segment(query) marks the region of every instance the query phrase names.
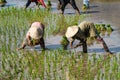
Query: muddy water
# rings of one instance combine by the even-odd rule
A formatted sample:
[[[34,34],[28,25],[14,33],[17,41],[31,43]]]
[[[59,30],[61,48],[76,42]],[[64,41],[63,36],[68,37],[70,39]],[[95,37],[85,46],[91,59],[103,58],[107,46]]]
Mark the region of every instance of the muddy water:
[[[105,23],[113,25],[111,26],[116,30],[109,36],[111,37],[105,36],[103,37],[109,47],[112,52],[120,52],[120,39],[119,41],[120,35],[120,24],[119,26],[120,18],[120,1],[118,0],[90,0],[90,9],[89,9],[85,12],[82,11],[82,0],[76,0],[77,5],[83,15],[84,14],[86,17],[85,21],[86,20],[91,21],[95,23]],[[60,47],[60,42],[61,36],[58,36],[56,37],[53,36],[46,39],[46,47],[53,49],[60,48],[61,46]],[[24,4],[25,6],[27,0],[9,0],[5,7],[13,6],[18,7],[24,7]],[[104,52],[103,48],[102,50],[102,45],[98,44],[94,44],[96,45],[90,46],[88,47],[89,51],[90,52],[94,52],[92,51],[99,53]],[[69,5],[67,5],[65,11],[65,15],[71,13],[69,14],[74,15],[75,13],[75,12],[71,6]],[[56,13],[60,13],[59,12],[56,8],[58,2],[56,1],[58,0],[51,0],[52,2],[52,12]],[[35,3],[33,3],[28,7],[30,8],[34,8]],[[81,51],[81,49],[79,48],[76,49],[77,51]],[[46,2],[47,4],[47,0],[45,0]],[[77,43],[76,41],[75,45]],[[56,41],[54,42],[51,41]]]

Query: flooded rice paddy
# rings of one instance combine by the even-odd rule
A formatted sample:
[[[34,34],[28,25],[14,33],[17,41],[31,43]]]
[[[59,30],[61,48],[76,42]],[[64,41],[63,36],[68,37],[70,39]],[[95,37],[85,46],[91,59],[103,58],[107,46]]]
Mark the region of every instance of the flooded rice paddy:
[[[74,11],[70,5],[67,6],[65,12],[65,16],[63,20],[63,18],[59,13],[59,12],[56,8],[57,4],[57,0],[51,0],[53,5],[52,8],[52,13],[50,12],[44,11],[44,9],[39,10],[34,10],[35,5],[34,3],[26,10],[20,7],[24,7],[26,0],[9,0],[5,7],[1,7],[6,9],[1,9],[0,14],[0,68],[0,79],[3,80],[57,80],[119,80],[120,78],[120,44],[119,36],[120,38],[119,13],[120,3],[119,1],[115,2],[116,1],[112,2],[111,1],[108,3],[104,2],[90,2],[90,9],[84,12],[81,7],[82,7],[82,0],[76,0],[78,6],[82,14],[81,16],[75,16],[75,12]],[[109,37],[106,32],[104,36],[101,35],[104,39],[112,52],[116,54],[112,55],[107,55],[104,51],[102,47],[102,45],[94,43],[95,44],[88,47],[89,54],[82,54],[82,49],[81,47],[74,49],[70,50],[69,47],[67,51],[62,49],[60,43],[62,36],[58,35],[55,36],[51,34],[59,33],[59,31],[64,34],[64,31],[68,26],[79,23],[85,20],[91,21],[97,24],[110,24],[114,30],[110,35]],[[45,35],[45,39],[46,47],[50,49],[46,51],[41,51],[39,46],[32,47],[27,47],[25,50],[19,51],[16,50],[20,45],[28,29],[30,24],[34,21],[38,20],[36,21],[42,21],[46,26]],[[75,44],[79,41],[75,41],[75,43],[73,44]],[[46,2],[47,4],[47,0],[45,0]],[[15,8],[12,7],[14,6]],[[58,27],[61,26],[60,28]]]

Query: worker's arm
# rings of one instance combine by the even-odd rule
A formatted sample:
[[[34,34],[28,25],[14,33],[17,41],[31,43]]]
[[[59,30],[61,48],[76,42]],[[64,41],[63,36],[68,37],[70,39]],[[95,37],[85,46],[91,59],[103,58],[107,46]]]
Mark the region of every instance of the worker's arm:
[[[103,37],[102,39],[99,35],[97,38],[98,41],[102,42],[103,47],[106,52],[110,54],[112,54],[109,49],[107,45],[103,39]]]
[[[26,43],[24,42],[23,42],[21,47],[16,49],[19,50],[26,48],[24,47],[26,47]]]
[[[83,45],[84,44],[80,41],[77,45],[74,46],[74,48],[76,48]]]
[[[71,38],[70,39],[70,48],[73,48],[73,43],[75,39]]]
[[[103,38],[100,37],[100,41],[102,42],[103,47],[106,52],[110,52],[107,45],[103,39]]]

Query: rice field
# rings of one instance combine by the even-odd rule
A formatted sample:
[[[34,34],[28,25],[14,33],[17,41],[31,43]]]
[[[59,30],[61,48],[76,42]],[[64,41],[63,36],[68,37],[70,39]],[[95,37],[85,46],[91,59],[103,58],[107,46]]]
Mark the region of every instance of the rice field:
[[[74,15],[66,15],[64,16],[60,14],[54,14],[49,11],[43,10],[28,9],[26,10],[22,8],[18,8],[10,7],[8,8],[4,8],[0,10],[0,80],[119,80],[120,78],[120,54],[111,55],[92,53],[94,54],[84,54],[81,52],[74,51],[68,50],[59,49],[55,50],[39,51],[33,51],[25,50],[17,51],[16,48],[18,48],[23,40],[27,31],[29,28],[31,23],[35,21],[40,21],[45,24],[46,27],[45,32],[45,39],[47,36],[54,35],[63,35],[65,32],[67,27],[72,25],[76,25],[81,21],[83,20],[85,16],[81,15],[82,16]]]

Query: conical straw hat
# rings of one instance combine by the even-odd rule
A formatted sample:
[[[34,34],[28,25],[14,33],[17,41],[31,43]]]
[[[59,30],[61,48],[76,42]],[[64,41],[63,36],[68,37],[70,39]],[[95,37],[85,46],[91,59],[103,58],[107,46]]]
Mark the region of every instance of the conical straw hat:
[[[90,23],[88,21],[85,21],[81,22],[78,26],[78,27],[83,28],[86,24]]]
[[[68,27],[66,33],[65,34],[67,38],[71,38],[72,37],[77,33],[79,29],[78,26],[70,26],[72,27]]]
[[[44,25],[40,25],[42,24],[38,22],[34,22],[31,26],[29,30],[28,31],[29,34],[31,38],[36,39],[41,39],[39,38],[43,37],[44,33],[44,30],[42,26]]]

